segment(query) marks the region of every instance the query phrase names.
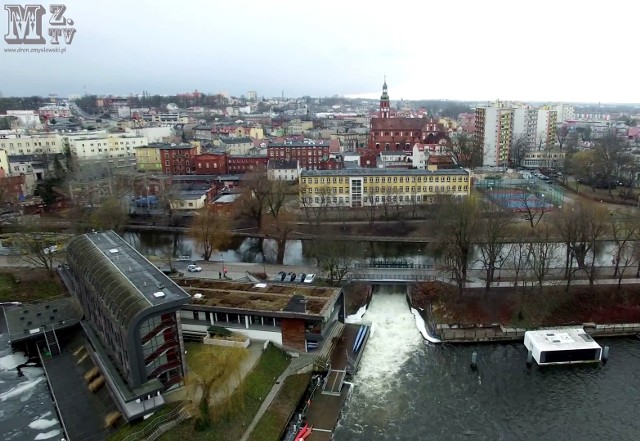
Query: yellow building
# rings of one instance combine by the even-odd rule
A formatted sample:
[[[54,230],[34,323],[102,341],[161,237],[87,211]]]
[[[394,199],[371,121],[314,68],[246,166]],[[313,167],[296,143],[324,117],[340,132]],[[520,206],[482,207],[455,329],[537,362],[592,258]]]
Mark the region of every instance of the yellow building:
[[[332,170],[302,170],[299,177],[300,199],[300,207],[357,207],[389,204],[398,205],[427,204],[433,202],[434,198],[441,195],[460,196],[467,196],[470,191],[469,173],[462,169],[441,169],[431,166],[428,170],[367,168]]]
[[[531,151],[527,151],[524,156],[520,165],[529,168],[563,168],[566,153],[558,150],[533,150]]]
[[[135,154],[137,165],[137,169],[140,171],[157,171],[161,172],[162,168],[161,157],[159,148],[152,146],[141,146],[135,148]]]
[[[264,132],[262,127],[258,126],[254,126],[250,127],[238,127],[229,135],[238,138],[245,137],[249,137],[255,139],[264,139]]]
[[[63,153],[63,142],[59,135],[19,135],[6,138],[0,138],[0,148],[6,151],[8,156],[46,154],[56,154]]]

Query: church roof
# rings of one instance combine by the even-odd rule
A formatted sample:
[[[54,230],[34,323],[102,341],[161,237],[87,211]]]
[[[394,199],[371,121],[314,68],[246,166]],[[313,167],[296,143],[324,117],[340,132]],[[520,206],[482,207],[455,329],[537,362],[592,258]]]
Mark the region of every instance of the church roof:
[[[428,121],[428,120],[420,118],[371,118],[371,130],[405,131],[407,130],[416,131],[420,131]]]

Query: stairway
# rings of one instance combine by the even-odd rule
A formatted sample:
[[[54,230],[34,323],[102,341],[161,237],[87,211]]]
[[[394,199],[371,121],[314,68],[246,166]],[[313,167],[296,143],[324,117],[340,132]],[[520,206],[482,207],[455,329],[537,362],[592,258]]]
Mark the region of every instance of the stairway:
[[[331,357],[331,355],[336,344],[334,340],[341,336],[342,333],[345,326],[342,322],[336,322],[333,327],[329,333],[325,338],[321,349],[317,356],[314,364],[321,369],[327,369],[328,363]]]
[[[160,437],[160,436],[179,424],[183,421],[190,418],[191,416],[188,410],[183,407],[176,418],[164,423],[159,426],[151,433],[146,437],[146,441],[153,441]]]
[[[48,351],[51,357],[54,357],[60,355],[61,351],[55,330],[53,325],[49,328],[45,327],[45,331],[44,333]]]

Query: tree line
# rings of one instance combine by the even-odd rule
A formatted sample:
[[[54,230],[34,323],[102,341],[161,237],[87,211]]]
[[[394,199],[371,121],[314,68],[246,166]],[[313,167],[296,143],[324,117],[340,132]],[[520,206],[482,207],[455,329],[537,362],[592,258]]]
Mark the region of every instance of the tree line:
[[[562,279],[567,291],[577,276],[585,277],[591,287],[600,276],[617,279],[619,287],[630,268],[635,268],[637,278],[640,274],[640,220],[635,216],[621,216],[597,204],[576,202],[554,212],[542,219],[542,208],[530,208],[529,212],[538,217],[538,222],[526,222],[527,211],[510,211],[475,197],[463,199],[451,199],[438,206],[440,224],[437,229],[437,237],[433,246],[442,274],[454,280],[461,295],[468,280],[469,267],[473,262],[475,248],[477,261],[483,269],[486,292],[496,280],[496,272],[507,271],[515,290],[526,289],[527,283],[536,284],[541,291],[547,281]],[[611,274],[605,274],[597,261],[603,246],[603,239],[611,239],[615,245],[611,260],[613,269]],[[560,263],[558,257],[563,248],[564,256]]]

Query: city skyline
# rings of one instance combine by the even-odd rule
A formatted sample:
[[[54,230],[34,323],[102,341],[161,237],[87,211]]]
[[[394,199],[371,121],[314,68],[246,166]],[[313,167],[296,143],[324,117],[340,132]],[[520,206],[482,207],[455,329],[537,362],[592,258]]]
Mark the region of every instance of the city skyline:
[[[14,53],[5,51],[12,46],[3,41],[0,62],[1,91],[4,96],[95,94],[140,94],[144,90],[151,94],[167,95],[196,90],[208,93],[227,91],[236,97],[256,90],[259,96],[333,96],[378,98],[384,74],[387,78],[391,100],[444,99],[470,101],[503,101],[640,103],[640,95],[632,91],[633,71],[624,67],[625,59],[633,55],[633,18],[639,7],[615,0],[605,9],[596,8],[596,2],[538,2],[526,9],[506,2],[462,2],[453,10],[445,4],[413,4],[402,1],[385,6],[362,2],[343,4],[330,0],[320,8],[285,0],[276,4],[249,1],[242,9],[225,2],[202,3],[188,0],[179,7],[145,0],[133,3],[116,0],[107,9],[74,0],[66,1],[66,17],[73,18],[77,32],[65,53]],[[0,20],[2,35],[8,35],[7,20]]]

